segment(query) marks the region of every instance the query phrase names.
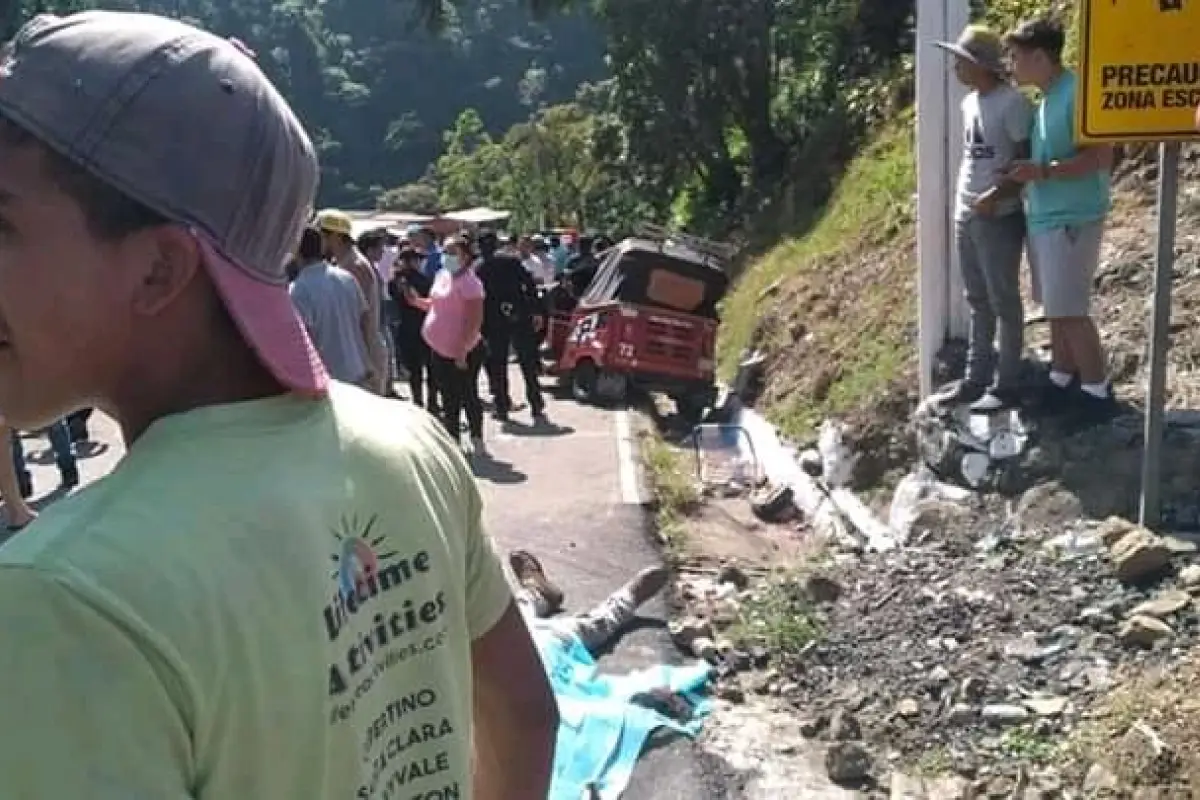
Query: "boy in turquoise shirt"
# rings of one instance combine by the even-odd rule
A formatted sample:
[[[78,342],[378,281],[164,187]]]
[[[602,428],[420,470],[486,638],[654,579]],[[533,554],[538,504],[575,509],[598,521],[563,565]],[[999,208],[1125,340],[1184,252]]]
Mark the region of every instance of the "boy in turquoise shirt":
[[[1076,78],[1061,62],[1065,39],[1061,26],[1047,19],[1023,23],[1006,37],[1012,58],[1015,77],[1020,84],[1036,86],[1042,94],[1031,133],[1032,159],[1014,163],[1007,175],[1025,186],[1030,259],[1034,275],[1035,299],[1040,301],[1050,322],[1052,356],[1048,402],[1051,407],[1071,407],[1087,419],[1103,420],[1113,415],[1116,406],[1106,374],[1105,358],[1096,326],[1090,315],[1091,286],[1098,266],[1104,223],[1110,207],[1110,173],[1114,156],[1110,146],[1079,146],[1074,137]]]

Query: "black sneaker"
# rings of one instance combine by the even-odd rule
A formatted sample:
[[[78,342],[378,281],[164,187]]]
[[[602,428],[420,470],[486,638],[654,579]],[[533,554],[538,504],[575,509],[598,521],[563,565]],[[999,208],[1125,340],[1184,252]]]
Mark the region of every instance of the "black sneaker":
[[[1074,408],[1073,415],[1081,425],[1088,426],[1105,424],[1121,414],[1120,406],[1112,391],[1110,386],[1106,396],[1100,397],[1082,390],[1078,391],[1074,399]]]
[[[1062,388],[1048,379],[1040,390],[1037,405],[1038,409],[1044,413],[1051,415],[1059,415],[1073,412],[1079,404],[1080,389],[1077,379],[1073,379],[1071,383]]]

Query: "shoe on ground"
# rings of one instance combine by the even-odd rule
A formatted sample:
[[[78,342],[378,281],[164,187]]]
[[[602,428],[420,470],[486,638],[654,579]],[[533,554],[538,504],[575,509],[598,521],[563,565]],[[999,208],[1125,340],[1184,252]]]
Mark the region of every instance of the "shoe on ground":
[[[988,388],[984,385],[963,379],[957,382],[945,391],[937,395],[934,400],[937,405],[944,406],[955,406],[972,404],[981,399],[986,393]]]
[[[1079,403],[1080,388],[1077,379],[1073,381],[1065,387],[1061,387],[1048,380],[1040,389],[1038,400],[1038,408],[1044,413],[1055,416],[1074,412]]]
[[[1021,395],[1016,389],[1000,388],[995,388],[987,391],[977,400],[970,404],[969,409],[973,414],[994,414],[1019,407],[1021,403]]]
[[[563,591],[555,584],[549,580],[539,559],[527,550],[513,550],[509,556],[509,564],[520,586],[541,596],[546,602],[551,612],[561,609],[565,599]]]
[[[669,573],[667,569],[659,566],[644,569],[636,575],[627,587],[635,605],[640,606],[659,594],[665,587],[669,579]]]
[[[1080,424],[1087,426],[1103,424],[1108,422],[1121,414],[1120,406],[1110,386],[1106,395],[1102,397],[1080,390],[1075,393],[1073,415]]]

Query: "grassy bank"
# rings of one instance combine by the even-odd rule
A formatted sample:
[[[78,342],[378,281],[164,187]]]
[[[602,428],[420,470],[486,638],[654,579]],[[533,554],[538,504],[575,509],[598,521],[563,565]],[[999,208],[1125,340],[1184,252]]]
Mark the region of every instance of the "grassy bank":
[[[723,376],[732,376],[741,352],[748,347],[765,349],[771,361],[765,399],[767,411],[789,434],[803,436],[826,414],[844,412],[871,400],[910,373],[914,350],[915,312],[914,209],[915,167],[912,112],[907,112],[881,133],[849,166],[822,219],[807,236],[782,242],[748,269],[725,304],[719,353]]]

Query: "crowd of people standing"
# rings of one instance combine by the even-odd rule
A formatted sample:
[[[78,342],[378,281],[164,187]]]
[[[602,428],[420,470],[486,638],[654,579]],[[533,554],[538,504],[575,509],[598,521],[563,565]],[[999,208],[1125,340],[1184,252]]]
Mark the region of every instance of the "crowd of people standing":
[[[319,211],[303,233],[289,271],[293,301],[331,377],[394,398],[398,382],[408,384],[408,399],[437,417],[457,442],[465,428],[473,455],[487,455],[484,439],[484,402],[479,389],[480,375],[486,376],[492,416],[503,423],[521,406],[513,402],[508,366],[514,356],[524,382],[524,403],[535,425],[546,424],[546,403],[539,381],[541,370],[539,352],[548,313],[547,292],[555,285],[574,297],[583,293],[600,263],[596,254],[612,244],[606,237],[526,235],[514,238],[489,230],[456,233],[440,241],[432,228],[414,225],[403,231],[381,227],[355,234],[353,217],[337,209]]]

